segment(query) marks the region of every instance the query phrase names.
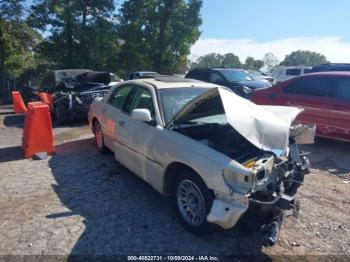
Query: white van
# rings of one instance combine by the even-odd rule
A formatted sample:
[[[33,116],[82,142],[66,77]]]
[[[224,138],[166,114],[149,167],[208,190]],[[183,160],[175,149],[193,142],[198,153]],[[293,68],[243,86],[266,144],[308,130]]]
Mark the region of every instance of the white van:
[[[313,67],[297,66],[279,66],[272,69],[272,75],[277,83],[282,82],[295,77],[301,75],[308,73],[311,69]]]

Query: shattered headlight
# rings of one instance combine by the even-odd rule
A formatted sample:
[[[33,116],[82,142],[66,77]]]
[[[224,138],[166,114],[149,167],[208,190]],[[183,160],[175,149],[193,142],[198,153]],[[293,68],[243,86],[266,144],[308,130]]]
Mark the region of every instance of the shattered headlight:
[[[249,174],[244,174],[236,173],[230,170],[226,169],[225,168],[222,172],[222,174],[223,178],[227,186],[236,191],[240,191],[240,189],[246,191],[250,190],[252,188],[254,179],[254,175],[253,173]]]

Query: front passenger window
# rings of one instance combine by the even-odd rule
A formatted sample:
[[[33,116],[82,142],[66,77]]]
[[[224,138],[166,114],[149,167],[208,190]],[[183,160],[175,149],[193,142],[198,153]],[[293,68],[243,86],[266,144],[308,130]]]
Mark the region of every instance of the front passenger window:
[[[133,109],[148,109],[150,112],[153,119],[155,115],[155,112],[152,97],[151,92],[145,88],[139,88],[139,91],[136,97]]]
[[[120,109],[122,109],[128,96],[130,92],[133,87],[132,85],[124,85],[126,86],[121,86],[115,89],[111,95],[108,101],[108,103],[112,105],[114,107]]]
[[[332,90],[332,96],[335,98],[339,99],[350,100],[350,78],[340,78],[336,80],[336,84],[334,88]]]
[[[214,72],[210,73],[210,79],[209,81],[213,83],[223,83],[224,81],[223,77],[218,73],[217,72]]]

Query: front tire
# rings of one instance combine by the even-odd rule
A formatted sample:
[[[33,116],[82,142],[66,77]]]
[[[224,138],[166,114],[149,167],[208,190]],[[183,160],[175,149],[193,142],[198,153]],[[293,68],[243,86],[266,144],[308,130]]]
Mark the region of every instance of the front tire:
[[[180,223],[190,232],[196,235],[205,235],[213,232],[218,228],[214,224],[207,222],[206,218],[211,209],[214,198],[213,192],[209,190],[201,178],[193,171],[184,169],[184,170],[179,171],[183,173],[177,179],[173,193],[173,203]]]
[[[102,128],[98,120],[95,120],[94,123],[93,127],[95,139],[95,143],[99,152],[104,154],[108,152],[108,150],[104,143],[104,136],[102,130]]]

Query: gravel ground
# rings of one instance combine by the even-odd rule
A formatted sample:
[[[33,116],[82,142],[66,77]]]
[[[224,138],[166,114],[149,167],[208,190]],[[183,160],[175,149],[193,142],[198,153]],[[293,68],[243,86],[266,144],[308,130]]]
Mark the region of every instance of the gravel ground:
[[[282,255],[343,255],[344,261],[350,258],[350,144],[326,140],[317,140],[316,144],[304,148],[310,155],[312,169],[300,191],[301,213],[299,219],[289,216],[284,219],[278,244],[272,247],[262,247],[260,233],[244,228],[236,228],[226,231],[220,231],[210,236],[196,237],[186,232],[177,221],[168,199],[163,197],[141,180],[116,162],[112,154],[102,155],[96,152],[91,134],[85,122],[74,126],[54,128],[54,137],[57,153],[53,156],[41,161],[23,160],[20,146],[24,116],[12,114],[12,108],[1,106],[0,111],[0,255],[110,255],[123,254],[130,255],[201,254],[226,256],[237,255],[260,255],[265,258],[277,258]]]

